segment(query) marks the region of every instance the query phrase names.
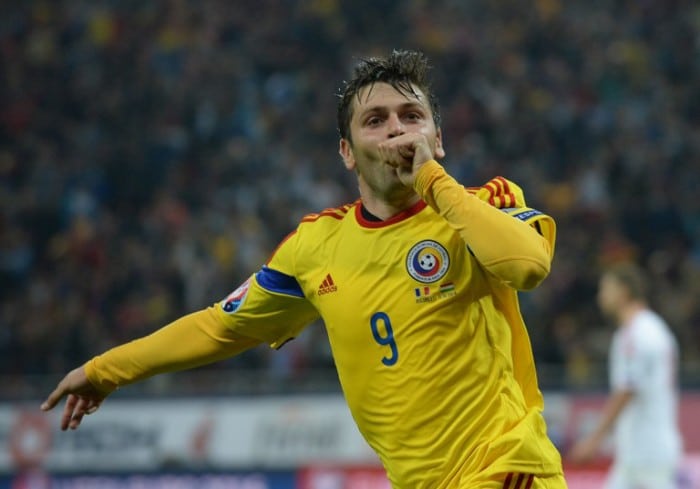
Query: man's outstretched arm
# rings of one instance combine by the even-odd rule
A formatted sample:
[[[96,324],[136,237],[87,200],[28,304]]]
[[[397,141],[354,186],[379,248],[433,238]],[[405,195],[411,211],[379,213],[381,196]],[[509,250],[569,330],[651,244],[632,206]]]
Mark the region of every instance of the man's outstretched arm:
[[[203,310],[187,315],[165,326],[152,334],[116,347],[96,357],[67,374],[42,404],[40,409],[47,411],[53,409],[63,398],[67,398],[61,421],[61,430],[76,429],[85,415],[95,412],[107,396],[119,387],[136,382],[160,373],[182,370],[214,362],[233,356],[259,344],[261,340],[247,337],[235,332],[223,323],[214,306]]]

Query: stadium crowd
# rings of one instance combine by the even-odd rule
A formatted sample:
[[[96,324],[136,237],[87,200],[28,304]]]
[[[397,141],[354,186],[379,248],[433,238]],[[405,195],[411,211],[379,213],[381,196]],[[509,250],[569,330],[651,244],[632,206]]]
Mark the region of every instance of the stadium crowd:
[[[302,215],[355,200],[357,192],[337,153],[336,90],[356,58],[403,47],[425,50],[435,68],[435,88],[442,101],[446,167],[466,185],[479,185],[498,173],[522,185],[529,204],[553,215],[559,224],[557,252],[551,275],[538,289],[520,296],[544,387],[588,387],[602,384],[610,327],[594,305],[600,268],[618,260],[637,260],[652,274],[652,305],[665,316],[681,341],[684,384],[700,384],[700,75],[700,4],[692,0],[538,0],[534,1],[381,0],[239,1],[110,1],[57,1],[4,2],[0,8],[0,392],[4,397],[26,393],[30,379],[58,375],[109,346],[146,333],[179,316],[223,298],[266,260],[278,241],[291,231]],[[247,369],[283,382],[332,365],[321,325],[315,325],[301,338],[275,353],[263,348],[208,368],[223,373],[232,368]]]

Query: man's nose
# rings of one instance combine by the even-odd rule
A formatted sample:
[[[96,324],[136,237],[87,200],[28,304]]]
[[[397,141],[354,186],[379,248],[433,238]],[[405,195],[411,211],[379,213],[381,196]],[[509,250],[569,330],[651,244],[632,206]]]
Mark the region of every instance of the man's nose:
[[[387,122],[387,126],[389,131],[387,135],[391,138],[401,135],[405,133],[405,128],[398,114],[393,113],[389,115]]]

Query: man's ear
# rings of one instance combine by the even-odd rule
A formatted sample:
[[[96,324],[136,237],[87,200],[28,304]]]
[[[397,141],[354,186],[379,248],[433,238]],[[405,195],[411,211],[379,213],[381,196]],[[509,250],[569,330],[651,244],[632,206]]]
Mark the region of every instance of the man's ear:
[[[442,142],[442,133],[439,127],[436,132],[435,147],[435,156],[436,160],[440,160],[446,156],[446,153],[443,147]]]
[[[350,142],[345,138],[341,138],[339,145],[339,152],[344,162],[345,167],[349,170],[354,170],[356,165],[354,155],[351,146]]]

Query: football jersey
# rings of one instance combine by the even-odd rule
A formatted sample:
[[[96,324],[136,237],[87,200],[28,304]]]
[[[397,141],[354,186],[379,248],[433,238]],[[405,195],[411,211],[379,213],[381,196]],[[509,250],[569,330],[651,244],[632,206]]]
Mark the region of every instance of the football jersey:
[[[461,228],[444,208],[439,213],[423,200],[387,221],[372,221],[363,215],[360,201],[304,217],[298,227],[279,245],[266,265],[217,306],[223,320],[236,332],[280,347],[319,316],[325,324],[340,382],[351,413],[362,435],[378,454],[394,487],[411,489],[467,487],[490,476],[512,472],[546,475],[562,473],[560,456],[547,436],[529,339],[519,311],[516,290],[488,269],[470,244],[470,228]],[[554,236],[552,219],[533,209],[513,207],[500,212],[479,201],[498,219],[508,213],[508,221],[528,229],[536,240],[542,238],[522,222],[535,226],[547,224],[552,249]],[[485,243],[504,250],[518,250],[521,238],[504,233]],[[493,260],[495,268],[523,258],[516,252]],[[490,231],[483,228],[482,242]]]
[[[634,392],[634,397],[621,413],[615,428],[615,459],[617,463],[639,465],[672,464],[680,462],[682,443],[677,420],[677,371],[678,348],[675,339],[663,319],[650,310],[643,310],[634,316],[629,323],[618,329],[614,334],[610,350],[610,380],[613,391],[627,390]]]

